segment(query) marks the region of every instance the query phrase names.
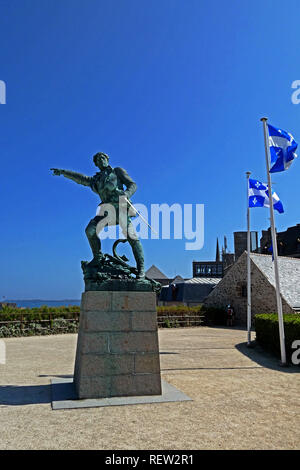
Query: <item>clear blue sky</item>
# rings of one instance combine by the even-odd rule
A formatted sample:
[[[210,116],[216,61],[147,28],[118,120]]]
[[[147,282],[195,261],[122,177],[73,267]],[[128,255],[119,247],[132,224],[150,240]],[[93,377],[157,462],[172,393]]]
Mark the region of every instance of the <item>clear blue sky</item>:
[[[91,156],[98,150],[110,154],[112,166],[124,167],[139,185],[132,202],[149,203],[205,203],[205,244],[201,251],[184,251],[185,240],[149,240],[144,242],[146,267],[155,264],[168,275],[192,276],[192,259],[214,259],[217,235],[221,244],[226,234],[232,250],[232,232],[246,229],[245,171],[250,170],[254,178],[266,180],[263,139],[260,117],[267,115],[272,124],[288,131],[300,142],[300,106],[291,103],[291,83],[300,78],[299,59],[299,0],[263,0],[149,0],[0,0],[0,78],[7,84],[7,105],[0,105],[1,183],[1,241],[0,298],[79,298],[83,288],[80,260],[91,259],[83,228],[94,215],[98,200],[92,191],[63,178],[51,176],[50,167],[72,169],[91,176],[95,171]],[[289,171],[274,175],[275,189],[284,203],[285,213],[276,217],[278,231],[299,222],[300,161],[295,161]],[[252,210],[252,230],[267,229],[269,212],[263,208]]]

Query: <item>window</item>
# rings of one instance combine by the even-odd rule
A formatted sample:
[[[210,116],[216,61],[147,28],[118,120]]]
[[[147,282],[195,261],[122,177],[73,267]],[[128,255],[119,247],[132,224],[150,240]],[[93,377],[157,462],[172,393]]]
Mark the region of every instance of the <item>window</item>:
[[[241,296],[243,297],[247,297],[247,285],[245,284],[244,283],[241,287]]]
[[[243,282],[238,282],[237,285],[237,294],[239,297],[243,297],[243,298],[247,297],[247,283]]]

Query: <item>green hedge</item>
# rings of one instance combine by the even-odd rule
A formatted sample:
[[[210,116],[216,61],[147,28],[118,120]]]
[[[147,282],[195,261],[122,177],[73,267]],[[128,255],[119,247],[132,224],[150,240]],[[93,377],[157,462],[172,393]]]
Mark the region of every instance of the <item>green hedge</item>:
[[[202,313],[202,307],[200,306],[196,306],[190,307],[182,305],[173,305],[169,306],[158,306],[157,309],[157,313],[160,317],[165,315],[169,316],[174,315],[197,315]]]
[[[40,335],[46,335],[64,333],[77,333],[80,311],[80,306],[69,306],[51,307],[43,306],[39,308],[24,309],[5,307],[0,311],[0,337],[10,337]],[[182,327],[201,326],[203,316],[201,306],[192,307],[180,306],[157,307],[157,314],[159,317],[159,327]]]
[[[278,318],[277,314],[260,314],[255,316],[256,341],[266,350],[280,357],[280,346],[279,331]],[[287,314],[283,315],[285,336],[285,341],[287,357],[287,360],[290,361],[291,356],[294,351],[291,347],[294,340],[300,340],[300,314],[294,313],[296,314]]]
[[[5,325],[0,325],[0,338],[13,337],[27,336],[42,335],[53,335],[67,333],[77,333],[78,329],[78,320],[70,320],[62,319],[60,320],[53,320],[50,322],[43,322],[33,321],[23,324],[19,322],[17,323],[9,323]]]
[[[45,318],[49,318],[49,314],[50,315],[56,318],[72,318],[80,313],[80,306],[69,306],[49,307],[45,305],[37,308],[17,308],[5,307],[0,310],[0,321],[4,321],[15,320],[23,318],[27,320],[39,320]]]
[[[39,308],[16,309],[8,307],[4,307],[0,312],[0,338],[7,337],[27,336],[38,335],[45,335],[67,333],[73,333],[77,332],[79,319],[80,307],[78,306],[73,306],[51,307],[43,306]]]
[[[160,327],[171,328],[182,327],[186,327],[201,326],[203,323],[203,318],[202,307],[198,306],[190,307],[182,305],[174,305],[172,306],[161,306],[157,307],[158,325]]]
[[[204,316],[204,324],[208,326],[222,326],[227,325],[227,317],[226,310],[221,308],[209,307],[203,307],[202,309],[202,313]]]

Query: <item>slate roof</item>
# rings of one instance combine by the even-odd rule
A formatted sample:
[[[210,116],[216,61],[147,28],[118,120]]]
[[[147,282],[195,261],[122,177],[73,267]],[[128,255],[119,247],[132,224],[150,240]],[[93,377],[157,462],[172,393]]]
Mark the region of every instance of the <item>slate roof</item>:
[[[161,272],[155,265],[153,265],[146,271],[145,276],[151,279],[169,279],[166,275]]]
[[[170,280],[170,284],[175,284],[179,283],[184,282],[184,279],[179,275],[177,275],[171,282]]]
[[[278,260],[281,294],[290,305],[293,308],[300,308],[300,259],[298,258],[279,256]],[[274,268],[271,255],[251,253],[250,258],[265,276],[271,284],[275,287],[275,279]]]
[[[217,284],[221,281],[221,278],[205,277],[196,277],[183,281],[187,284],[206,284],[213,285],[213,286]]]
[[[208,278],[198,277],[183,281],[176,284],[177,291],[176,298],[177,299],[173,299],[172,294],[172,290],[170,286],[165,286],[162,288],[159,300],[166,301],[170,301],[174,300],[182,302],[187,302],[202,303],[204,300],[218,283],[221,281],[221,278]]]

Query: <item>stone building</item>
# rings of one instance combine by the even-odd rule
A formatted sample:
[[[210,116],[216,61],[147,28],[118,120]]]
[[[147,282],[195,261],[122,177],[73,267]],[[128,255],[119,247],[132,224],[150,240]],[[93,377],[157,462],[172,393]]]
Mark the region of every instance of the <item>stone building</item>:
[[[169,285],[169,284],[171,280],[160,270],[154,265],[152,265],[146,272],[145,274],[147,278],[152,279],[158,282],[162,285]]]
[[[176,305],[195,306],[203,303],[204,300],[220,281],[220,278],[214,278],[210,277],[206,278],[202,277],[196,277],[191,279],[174,281],[168,286],[163,286],[159,298],[159,305],[165,306],[168,305]]]
[[[233,265],[240,256],[247,248],[247,231],[234,232],[234,253],[227,252],[227,238],[224,236],[224,246],[221,255],[220,254],[218,239],[217,240],[215,261],[193,261],[193,278],[203,277],[204,278],[222,278]],[[251,242],[250,251],[258,251],[258,232],[252,231],[250,233],[250,244]]]
[[[300,224],[290,227],[286,230],[282,232],[277,232],[277,242],[278,254],[281,256],[287,256],[291,257],[300,258]],[[270,229],[262,231],[262,236],[260,240],[260,249],[261,253],[269,254],[271,245],[271,234]]]
[[[216,256],[215,261],[193,261],[193,278],[201,277],[204,278],[223,278],[223,262],[220,258],[219,244],[217,238],[216,252]]]
[[[179,275],[177,275],[173,278],[169,278],[158,268],[154,265],[152,265],[146,272],[145,274],[147,278],[152,279],[158,282],[163,286],[167,286],[181,282],[185,281],[186,280]]]
[[[238,259],[247,248],[247,231],[238,231],[233,233],[234,237],[234,245],[235,259],[238,260]],[[259,250],[258,249],[258,232],[256,231],[250,231],[250,250],[251,252]]]
[[[204,301],[204,305],[211,307],[225,308],[229,303],[233,306],[236,317],[236,323],[242,325],[246,325],[247,319],[247,254],[246,250],[220,281]],[[277,313],[274,268],[271,255],[267,255],[252,253],[250,254],[251,264],[251,281],[252,303],[252,319],[256,314],[263,313]],[[300,259],[284,257],[279,257],[278,262],[282,297],[283,313],[293,313],[300,309]]]

